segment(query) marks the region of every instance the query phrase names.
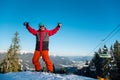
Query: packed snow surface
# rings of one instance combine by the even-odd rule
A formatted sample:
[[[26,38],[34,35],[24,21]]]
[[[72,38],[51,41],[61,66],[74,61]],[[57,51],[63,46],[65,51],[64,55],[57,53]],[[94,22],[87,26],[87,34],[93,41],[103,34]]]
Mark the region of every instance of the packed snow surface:
[[[24,72],[13,72],[2,74],[0,74],[0,80],[97,80],[95,79],[94,79],[86,77],[76,75],[70,74],[71,75],[62,74],[58,74],[43,72],[35,72],[28,71]]]

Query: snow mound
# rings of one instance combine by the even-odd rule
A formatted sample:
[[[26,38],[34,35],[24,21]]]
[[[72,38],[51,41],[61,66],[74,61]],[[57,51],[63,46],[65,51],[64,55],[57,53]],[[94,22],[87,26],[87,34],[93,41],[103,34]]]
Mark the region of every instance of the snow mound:
[[[12,72],[4,74],[0,74],[0,80],[97,80],[95,79],[94,79],[86,77],[75,75],[71,74],[71,75],[60,74],[56,74],[43,72],[34,72],[29,71],[25,72],[13,72],[15,73]]]

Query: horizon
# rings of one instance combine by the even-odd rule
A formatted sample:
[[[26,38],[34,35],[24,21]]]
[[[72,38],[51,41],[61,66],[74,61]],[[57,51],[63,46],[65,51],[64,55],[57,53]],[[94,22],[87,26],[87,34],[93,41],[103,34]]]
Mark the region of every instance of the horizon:
[[[50,51],[49,55],[56,56],[64,56],[69,57],[67,56],[71,57],[73,56],[76,57],[82,57],[80,56],[86,57],[87,55],[62,55],[55,54],[51,52]],[[30,51],[32,52],[28,51],[19,51],[21,52],[17,54],[34,54],[34,52]],[[0,54],[5,54],[3,53],[7,54],[7,51],[4,51],[0,50]],[[87,56],[92,56],[94,55],[89,55]],[[52,54],[51,55],[51,53],[52,53]]]

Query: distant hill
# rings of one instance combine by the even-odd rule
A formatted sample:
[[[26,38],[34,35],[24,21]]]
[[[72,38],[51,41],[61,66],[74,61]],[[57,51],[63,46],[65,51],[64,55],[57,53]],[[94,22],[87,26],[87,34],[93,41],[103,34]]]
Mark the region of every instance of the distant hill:
[[[64,65],[69,65],[74,63],[70,60],[68,60],[70,59],[66,57],[56,56],[51,55],[50,57],[56,69],[57,68],[61,68],[63,64]],[[34,67],[32,63],[32,59],[33,55],[32,53],[27,53],[29,54],[19,54],[21,61],[22,66],[23,64],[23,68],[24,70],[26,66],[30,68],[31,69],[35,68]],[[43,61],[41,57],[40,62],[43,68],[44,66],[45,68],[45,63]]]
[[[92,56],[67,56],[70,60],[75,61],[81,61],[85,62],[87,59],[89,62],[92,58]]]
[[[50,55],[50,57],[55,67],[55,69],[59,69],[63,67],[80,67],[80,69],[82,65],[83,66],[86,60],[89,60],[93,57],[89,56],[83,56],[85,57],[81,56],[56,56]],[[33,53],[22,53],[24,54],[19,54],[19,56],[22,66],[22,70],[25,70],[34,69],[34,67],[32,63],[32,61]],[[0,53],[0,61],[4,58],[5,54],[6,53]],[[42,57],[40,60],[42,67],[45,67],[45,63],[42,61]]]

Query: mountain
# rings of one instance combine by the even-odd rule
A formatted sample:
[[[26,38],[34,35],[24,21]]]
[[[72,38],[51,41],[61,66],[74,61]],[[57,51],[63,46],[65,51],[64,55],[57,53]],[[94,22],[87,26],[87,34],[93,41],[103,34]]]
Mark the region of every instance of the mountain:
[[[69,61],[69,58],[62,56],[56,56],[50,55],[50,57],[55,67],[55,69],[59,69],[63,67],[64,66],[68,66],[74,64],[70,59]],[[33,54],[31,53],[27,54],[19,54],[20,59],[22,66],[22,70],[27,70],[32,69],[30,70],[34,69],[34,67],[32,63],[32,60]],[[45,68],[45,64],[43,60],[41,59],[43,58],[40,58],[40,62],[43,68],[44,66]]]
[[[87,77],[79,76],[71,74],[71,75],[60,74],[56,74],[43,72],[35,72],[28,71],[24,72],[16,72],[12,73],[12,72],[4,74],[0,74],[0,80],[98,80],[96,79],[95,79]]]
[[[56,69],[59,69],[65,67],[74,67],[81,68],[84,64],[86,60],[90,60],[92,58],[89,56],[84,56],[86,57],[80,56],[58,56],[50,55],[50,57]],[[32,63],[32,61],[33,53],[21,53],[23,54],[19,54],[20,61],[22,66],[22,70],[25,70],[34,69],[34,67]],[[0,60],[1,62],[4,57],[5,57],[6,53],[0,53]],[[42,59],[41,57],[40,62],[43,68],[44,66],[45,68],[45,64],[43,60]]]
[[[69,59],[73,61],[78,62],[80,61],[85,62],[86,60],[90,61],[91,60],[93,56],[68,56]]]
[[[90,57],[86,57],[76,56],[58,56],[50,55],[50,57],[53,63],[55,68],[55,72],[58,73],[72,73],[79,74],[78,70],[80,70],[83,66],[85,63],[85,61],[90,59]],[[21,70],[23,71],[34,70],[35,69],[33,63],[32,65],[32,61],[33,53],[22,53],[24,54],[19,54],[20,62],[21,66]],[[40,58],[40,62],[42,66],[42,68],[46,70],[46,66],[43,60],[41,59],[43,58]],[[0,61],[2,61],[3,57],[4,59],[5,54],[4,52],[4,54],[0,54]]]

